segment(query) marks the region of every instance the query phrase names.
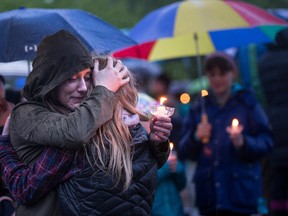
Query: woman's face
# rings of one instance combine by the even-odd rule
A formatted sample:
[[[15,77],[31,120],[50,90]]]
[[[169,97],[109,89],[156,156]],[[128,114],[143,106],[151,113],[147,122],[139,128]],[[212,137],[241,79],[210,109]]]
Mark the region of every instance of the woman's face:
[[[233,71],[223,72],[222,73],[218,67],[214,67],[213,69],[208,72],[207,73],[207,77],[209,81],[210,85],[210,87],[212,90],[216,95],[216,96],[220,96],[230,92],[231,87],[233,83],[234,78],[234,74]]]
[[[56,90],[56,93],[58,101],[64,106],[72,111],[79,107],[82,101],[87,97],[88,91],[92,86],[91,79],[91,70],[92,69],[88,68],[84,70],[73,76],[69,79],[58,86]]]

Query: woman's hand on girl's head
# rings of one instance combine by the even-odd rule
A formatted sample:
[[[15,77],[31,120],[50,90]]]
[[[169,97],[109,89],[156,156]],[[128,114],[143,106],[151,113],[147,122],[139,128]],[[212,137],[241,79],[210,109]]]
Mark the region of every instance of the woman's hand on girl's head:
[[[110,91],[115,92],[123,85],[127,84],[130,80],[129,73],[127,67],[122,64],[120,60],[117,60],[115,66],[113,66],[113,59],[110,57],[107,58],[107,63],[106,67],[100,70],[99,67],[99,62],[96,60],[94,64],[94,69],[92,73],[93,86],[103,86],[110,90]]]

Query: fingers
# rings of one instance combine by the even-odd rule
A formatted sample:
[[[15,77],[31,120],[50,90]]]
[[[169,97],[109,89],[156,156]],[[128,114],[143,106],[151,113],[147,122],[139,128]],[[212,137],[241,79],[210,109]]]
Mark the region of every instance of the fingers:
[[[160,142],[164,142],[168,140],[168,136],[167,136],[164,134],[158,132],[154,132],[150,134],[150,137],[152,141]],[[153,135],[154,133],[154,137]]]
[[[167,141],[173,127],[171,122],[171,118],[167,117],[154,117],[150,125],[150,131],[151,129],[150,138],[153,141],[159,142],[163,142]]]
[[[163,122],[171,123],[171,118],[167,117],[158,117],[157,116],[156,121]]]
[[[99,64],[98,60],[95,60],[94,63],[94,68],[93,72],[96,72],[96,74],[99,70]]]
[[[120,72],[123,66],[122,62],[119,60],[118,61],[117,59],[116,64],[114,67],[115,70],[119,72]],[[111,57],[111,59],[112,59],[112,58]]]
[[[109,56],[108,58],[107,56],[107,67],[109,68],[113,68],[115,72],[121,72],[123,67],[123,65],[121,61],[120,60],[116,60],[115,67],[114,64],[114,60],[113,58]]]
[[[129,72],[127,67],[122,65],[120,71],[119,70],[119,75],[120,75],[124,83],[122,84],[128,83],[130,81]]]
[[[99,62],[95,60],[94,66],[94,70],[92,74],[93,78],[93,83],[94,87],[98,85],[100,86],[104,86],[105,87],[111,91],[115,92],[122,86],[126,84],[130,81],[129,72],[129,71],[126,66],[124,66],[120,60],[115,61],[112,57],[107,57],[107,64],[103,69],[99,70]],[[112,65],[115,63],[115,66]]]
[[[127,78],[122,79],[121,86],[126,84],[129,83],[130,79],[130,77],[125,77]]]
[[[99,63],[96,59],[96,61],[94,61],[94,68],[92,72],[92,82],[93,86],[96,86],[96,75],[99,71]]]
[[[151,132],[157,134],[158,137],[165,139],[165,138],[167,139],[170,135],[171,131],[173,127],[172,123],[170,118],[160,117],[154,119],[151,124],[152,128],[151,127]]]
[[[107,57],[107,66],[105,67],[113,68],[114,66],[113,65],[113,61],[112,57],[108,56],[110,57]]]

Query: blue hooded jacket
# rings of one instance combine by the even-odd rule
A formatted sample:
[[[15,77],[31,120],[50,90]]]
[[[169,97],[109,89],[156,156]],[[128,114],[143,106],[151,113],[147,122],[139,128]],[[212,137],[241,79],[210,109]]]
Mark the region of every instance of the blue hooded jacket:
[[[260,159],[272,151],[273,142],[268,120],[264,111],[252,92],[235,85],[232,90],[233,94],[224,106],[220,107],[211,93],[204,99],[209,122],[212,126],[211,136],[209,141],[206,145],[212,151],[211,155],[205,153],[204,145],[199,140],[195,139],[195,134],[197,125],[201,120],[201,108],[200,99],[193,104],[183,126],[182,135],[182,139],[180,142],[179,153],[180,159],[188,159],[197,161],[197,165],[193,180],[196,187],[196,204],[202,214],[219,209],[246,214],[257,213],[257,201],[261,194],[261,174]],[[243,132],[244,138],[244,147],[238,149],[234,147],[225,128],[231,126],[232,118],[237,118],[240,124],[244,126]]]

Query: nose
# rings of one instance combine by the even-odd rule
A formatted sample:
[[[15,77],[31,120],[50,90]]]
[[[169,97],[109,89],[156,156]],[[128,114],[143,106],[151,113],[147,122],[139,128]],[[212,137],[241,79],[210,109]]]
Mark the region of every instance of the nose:
[[[88,89],[87,84],[84,78],[80,78],[79,81],[77,90],[80,92],[87,92]]]

